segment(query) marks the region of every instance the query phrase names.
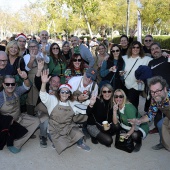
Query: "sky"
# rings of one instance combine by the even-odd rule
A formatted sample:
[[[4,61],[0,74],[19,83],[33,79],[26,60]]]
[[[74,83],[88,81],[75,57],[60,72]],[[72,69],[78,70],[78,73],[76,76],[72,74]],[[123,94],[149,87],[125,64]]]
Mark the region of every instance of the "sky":
[[[7,10],[14,12],[18,11],[20,9],[25,5],[27,5],[31,2],[35,2],[38,0],[0,0],[0,9]]]

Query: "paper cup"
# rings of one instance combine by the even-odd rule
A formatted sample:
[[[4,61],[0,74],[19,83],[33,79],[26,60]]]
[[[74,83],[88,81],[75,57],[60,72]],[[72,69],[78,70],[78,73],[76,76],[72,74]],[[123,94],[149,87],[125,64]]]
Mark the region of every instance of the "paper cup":
[[[142,85],[143,85],[140,81],[138,84],[138,91],[142,91]]]
[[[104,121],[102,122],[104,129],[104,130],[108,130],[108,121]]]

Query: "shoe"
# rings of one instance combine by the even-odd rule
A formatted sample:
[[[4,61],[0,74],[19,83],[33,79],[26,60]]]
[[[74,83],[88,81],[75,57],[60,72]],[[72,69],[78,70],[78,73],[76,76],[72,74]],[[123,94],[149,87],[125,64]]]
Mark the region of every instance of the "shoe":
[[[8,147],[9,151],[15,154],[20,152],[22,150],[20,149],[19,149],[13,146],[8,146],[7,149]]]
[[[98,140],[94,137],[91,137],[91,142],[94,144],[98,144]]]
[[[150,134],[158,133],[158,129],[156,127],[154,128],[153,129],[149,131],[149,135]]]
[[[52,144],[52,148],[55,149],[55,147],[53,143]]]
[[[47,148],[47,138],[43,136],[41,137],[40,138],[40,146],[43,148]]]
[[[83,149],[85,151],[90,152],[90,150],[91,150],[89,146],[88,146],[84,143],[80,144],[77,144],[77,147]]]
[[[165,147],[161,144],[163,143],[160,143],[152,147],[153,150],[159,150],[164,148]]]
[[[139,152],[142,145],[141,143],[136,143],[135,147],[134,148],[133,152]]]
[[[36,137],[36,135],[32,134],[30,137],[30,139],[35,139]]]

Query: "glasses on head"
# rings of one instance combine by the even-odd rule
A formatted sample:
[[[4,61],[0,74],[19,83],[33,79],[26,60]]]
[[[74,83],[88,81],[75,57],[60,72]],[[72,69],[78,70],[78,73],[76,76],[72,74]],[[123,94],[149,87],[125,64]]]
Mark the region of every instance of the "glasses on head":
[[[119,52],[121,51],[119,50],[112,50],[112,53]]]
[[[81,62],[83,60],[79,59],[74,59],[73,62]]]
[[[124,96],[122,95],[114,95],[114,98],[124,98]]]
[[[7,63],[9,61],[7,60],[0,60],[0,63],[4,62],[2,63]]]
[[[160,94],[163,89],[163,87],[161,90],[151,91],[152,96],[153,95],[158,94]]]
[[[108,91],[104,90],[103,89],[102,93],[111,93],[111,91],[109,89]]]
[[[140,49],[140,47],[138,46],[134,46],[131,48],[136,49]]]
[[[151,42],[153,40],[145,40],[145,42]]]
[[[7,86],[11,86],[9,85],[14,86],[17,84],[15,83],[3,83]]]
[[[60,93],[62,94],[66,93],[64,94],[70,94],[70,91],[68,90],[63,91],[65,90],[61,90]]]
[[[54,48],[51,49],[53,50],[58,50],[60,48],[58,47]]]

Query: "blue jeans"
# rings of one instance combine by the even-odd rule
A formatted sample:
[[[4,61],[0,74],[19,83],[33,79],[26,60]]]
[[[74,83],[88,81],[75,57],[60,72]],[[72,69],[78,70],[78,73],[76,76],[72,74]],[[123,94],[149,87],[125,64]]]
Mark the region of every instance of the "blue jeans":
[[[157,124],[158,132],[159,130],[160,139],[160,143],[162,143],[162,123],[163,125],[164,118],[162,118]]]

